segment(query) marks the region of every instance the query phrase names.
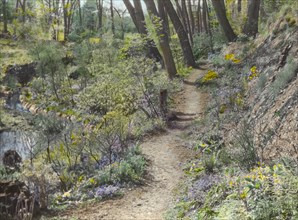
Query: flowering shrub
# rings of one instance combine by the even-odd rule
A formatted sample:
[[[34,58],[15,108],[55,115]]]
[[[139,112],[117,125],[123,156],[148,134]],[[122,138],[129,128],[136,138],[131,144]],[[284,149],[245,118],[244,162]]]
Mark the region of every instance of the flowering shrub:
[[[119,186],[108,185],[104,185],[99,187],[94,190],[95,192],[95,198],[97,198],[102,199],[111,197],[115,196],[115,195],[119,190],[120,189]]]
[[[267,166],[260,166],[253,169],[247,174],[239,175],[225,174],[225,185],[221,183],[214,186],[210,189],[204,205],[198,210],[198,216],[210,217],[218,219],[297,219],[298,215],[298,177],[282,165],[280,164],[271,167]]]
[[[225,56],[225,60],[228,60],[234,62],[232,63],[236,63],[236,64],[241,62],[242,61],[234,57],[236,56],[233,54],[226,54]]]
[[[218,73],[212,70],[209,70],[203,77],[200,81],[202,82],[200,83],[206,83],[211,81],[216,78],[218,78]]]
[[[258,75],[257,67],[256,66],[252,66],[250,69],[250,73],[248,77],[249,80],[251,80],[257,77]]]

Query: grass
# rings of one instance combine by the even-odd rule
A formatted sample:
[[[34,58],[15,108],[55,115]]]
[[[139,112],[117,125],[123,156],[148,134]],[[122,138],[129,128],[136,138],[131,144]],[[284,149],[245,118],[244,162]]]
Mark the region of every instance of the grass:
[[[265,74],[261,74],[258,80],[258,82],[257,86],[259,91],[261,92],[264,88],[266,84],[267,80],[267,76]]]
[[[279,94],[280,91],[284,89],[287,85],[289,83],[296,77],[297,77],[298,69],[298,64],[296,61],[290,60],[292,61],[288,61],[286,65],[283,69],[277,76],[275,81],[273,82],[271,90],[272,95],[275,97]]]

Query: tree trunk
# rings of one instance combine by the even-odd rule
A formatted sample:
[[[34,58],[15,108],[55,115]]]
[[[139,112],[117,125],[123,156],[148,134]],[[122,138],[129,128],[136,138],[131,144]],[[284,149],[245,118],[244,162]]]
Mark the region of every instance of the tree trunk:
[[[167,33],[165,31],[164,23],[162,20],[162,27],[160,28],[156,28],[157,33],[159,37],[159,42],[160,46],[163,56],[164,62],[169,78],[172,79],[177,76],[177,72],[173,56],[170,47]],[[158,25],[155,18],[157,17],[162,19],[159,14],[156,8],[154,1],[150,0],[144,0],[152,22],[153,24]],[[158,0],[161,4],[162,4],[162,0]],[[161,11],[162,16],[164,13],[164,11]]]
[[[140,0],[134,0],[135,12],[136,21],[138,24],[139,30],[140,28],[139,32],[143,34],[146,34],[147,36],[147,33],[145,25],[145,19],[142,7]]]
[[[226,11],[225,7],[224,0],[212,0],[212,3],[217,16],[219,22],[223,30],[226,37],[229,42],[235,41],[237,37],[232,28],[228,20],[226,15]]]
[[[8,25],[7,10],[7,4],[6,0],[2,0],[2,5],[3,21],[3,33],[8,33]]]
[[[183,27],[186,33],[188,34],[187,25],[187,24],[184,14],[183,14],[181,5],[180,5],[178,0],[175,0],[176,4],[177,12],[178,15],[181,20]]]
[[[111,20],[111,27],[113,35],[115,35],[115,30],[114,17],[113,0],[110,0],[110,6]]]
[[[261,0],[250,0],[249,3],[247,15],[248,18],[246,23],[244,26],[243,33],[247,35],[247,36],[251,36],[255,37],[258,32],[258,23],[260,7]]]
[[[179,39],[183,54],[185,63],[189,66],[195,67],[196,65],[194,57],[192,51],[187,35],[183,27],[182,23],[177,14],[171,2],[172,1],[163,1],[163,3],[171,20],[176,31]]]
[[[22,9],[22,22],[25,23],[26,19],[26,0],[23,0]]]
[[[136,16],[136,12],[134,7],[129,0],[123,0],[123,2],[125,5],[132,19],[132,20],[136,27],[139,33],[142,34],[142,31],[140,29],[140,24],[137,19]]]
[[[145,25],[145,19],[142,7],[140,0],[134,0],[135,8],[134,7],[130,2],[129,0],[123,0],[124,3],[139,33],[144,36],[147,37],[147,33],[148,35]],[[162,57],[153,41],[148,39],[147,42],[148,53],[147,56],[154,59],[162,64],[163,67],[163,64],[164,66]]]
[[[98,13],[97,11],[98,21],[98,25],[97,29],[100,33],[102,28],[102,23],[103,9],[103,5],[102,0],[96,0],[96,5],[97,9]]]
[[[195,21],[193,12],[192,7],[191,0],[188,0],[188,10],[190,21],[190,29],[193,37],[194,34],[195,26]]]
[[[82,15],[81,6],[81,2],[82,1],[78,0],[78,4],[79,14],[79,23],[81,28],[83,24],[82,23]]]
[[[201,5],[201,0],[198,0],[197,13],[197,29],[200,34],[202,31],[202,20],[201,11],[201,7],[200,3]]]
[[[207,16],[208,12],[207,4],[206,0],[203,0],[203,10],[202,14],[203,20],[202,18],[203,22],[204,28],[206,34],[210,33],[209,32],[208,27],[209,29],[207,20],[208,14]]]
[[[239,13],[241,13],[242,7],[242,0],[238,0],[237,5],[238,14]]]
[[[181,0],[182,10],[183,17],[185,18],[186,24],[186,28],[190,43],[191,43],[192,45],[193,41],[190,25],[190,21],[189,16],[187,10],[186,4],[186,0]]]

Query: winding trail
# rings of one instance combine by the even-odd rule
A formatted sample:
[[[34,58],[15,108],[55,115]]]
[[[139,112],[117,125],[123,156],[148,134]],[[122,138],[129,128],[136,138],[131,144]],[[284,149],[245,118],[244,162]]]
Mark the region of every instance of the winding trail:
[[[123,197],[112,200],[108,200],[97,204],[75,210],[68,214],[79,219],[89,219],[126,220],[136,219],[137,220],[158,220],[163,219],[163,215],[173,200],[173,191],[182,179],[184,175],[180,164],[185,162],[191,155],[191,151],[184,146],[184,142],[179,137],[193,120],[199,117],[203,113],[205,104],[207,100],[207,96],[196,88],[195,81],[203,71],[195,69],[185,82],[183,91],[178,96],[176,100],[176,107],[175,111],[178,118],[174,123],[176,128],[170,129],[158,136],[154,136],[147,138],[141,146],[144,154],[150,162],[149,171],[150,178],[145,185],[137,188],[125,193]],[[68,217],[64,215],[63,218]]]

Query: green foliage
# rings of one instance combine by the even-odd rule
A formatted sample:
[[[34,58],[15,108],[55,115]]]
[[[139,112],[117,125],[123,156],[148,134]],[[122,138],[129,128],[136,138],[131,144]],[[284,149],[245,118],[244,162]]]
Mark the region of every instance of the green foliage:
[[[257,165],[260,161],[260,159],[257,150],[258,152],[258,147],[255,145],[254,140],[254,135],[253,131],[254,131],[250,124],[247,123],[249,122],[243,121],[239,129],[236,133],[235,141],[235,145],[237,146],[239,151],[236,154],[236,160],[240,163],[242,167],[244,167],[248,170]]]
[[[292,81],[297,75],[298,65],[296,61],[292,60],[288,60],[287,63],[280,73],[279,72],[276,78],[276,79],[272,85],[271,91],[273,96],[276,97],[280,91],[286,87],[288,83]]]
[[[208,58],[208,52],[209,54],[212,50],[213,49],[211,44],[212,44],[210,37],[210,36],[205,33],[201,33],[203,34],[196,35],[193,40],[193,52],[196,59]]]
[[[258,81],[258,85],[256,86],[258,86],[258,90],[261,91],[263,90],[266,84],[267,80],[267,76],[265,74],[261,74]]]

